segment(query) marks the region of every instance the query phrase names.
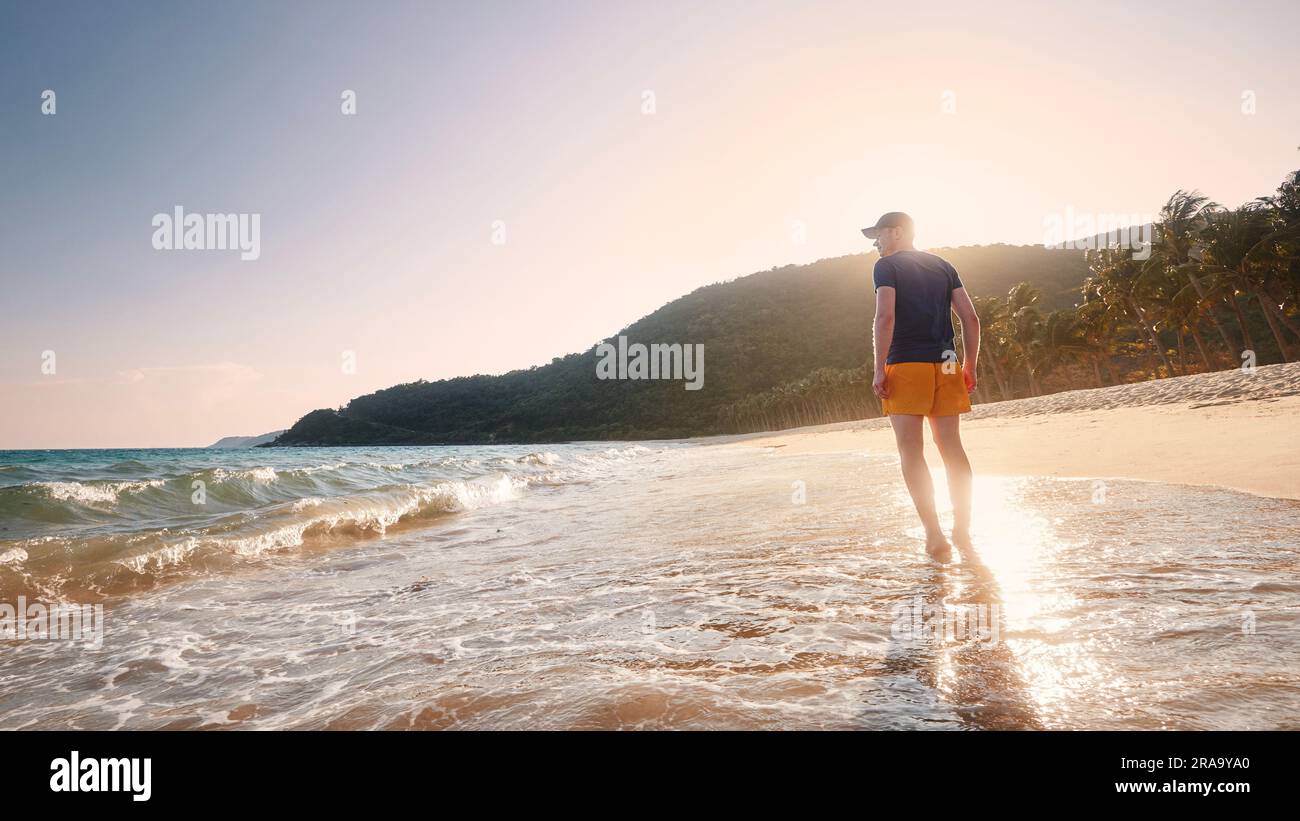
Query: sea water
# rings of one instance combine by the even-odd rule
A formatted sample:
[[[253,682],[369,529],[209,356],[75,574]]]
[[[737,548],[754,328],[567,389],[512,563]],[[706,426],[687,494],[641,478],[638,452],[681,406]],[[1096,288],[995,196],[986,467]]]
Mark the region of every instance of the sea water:
[[[585,728],[831,728],[1296,728],[1300,705],[1300,504],[1211,489],[1122,481],[1098,481],[977,476],[974,551],[943,567],[928,560],[894,457],[863,454],[784,455],[779,447],[651,442],[502,447],[5,452],[0,455],[0,601],[103,605],[103,640],[0,639],[0,728]]]

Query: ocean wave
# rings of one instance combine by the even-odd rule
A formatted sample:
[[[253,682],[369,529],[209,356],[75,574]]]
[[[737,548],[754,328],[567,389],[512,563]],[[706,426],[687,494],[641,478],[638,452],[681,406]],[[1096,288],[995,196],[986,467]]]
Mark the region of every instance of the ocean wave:
[[[527,454],[516,459],[514,461],[521,464],[549,466],[558,464],[561,460],[560,456],[553,452],[547,451],[545,452],[536,452]]]
[[[192,537],[183,543],[168,545],[127,558],[118,560],[118,564],[136,573],[146,574],[152,571],[160,571],[183,563],[198,547],[198,540]]]
[[[53,461],[17,465],[33,475],[0,487],[0,518],[7,525],[0,540],[0,595],[40,588],[48,595],[116,595],[150,587],[161,580],[225,572],[235,564],[317,543],[331,547],[383,536],[397,528],[420,527],[441,517],[509,503],[531,488],[541,490],[600,481],[626,461],[659,452],[643,445],[609,446],[578,445],[531,450],[512,446],[457,450],[376,449],[300,456],[296,450],[268,454],[164,454],[137,459],[77,452]]]
[[[260,466],[249,469],[239,470],[229,470],[218,467],[212,471],[212,476],[215,481],[222,482],[237,479],[250,481],[260,484],[269,484],[276,481],[278,477],[277,471],[273,468],[268,466]]]
[[[471,466],[471,460],[424,459],[405,463],[335,462],[296,467],[260,465],[245,468],[215,467],[169,471],[170,475],[128,480],[89,479],[78,481],[58,477],[0,487],[0,519],[9,518],[26,523],[20,530],[34,536],[51,525],[94,524],[136,519],[147,521],[207,513],[214,514],[242,510],[258,513],[269,507],[288,502],[301,502],[300,507],[316,504],[303,499],[350,496],[382,488],[389,483],[436,486],[441,482],[473,482],[491,474]],[[523,479],[559,461],[553,453],[538,453],[487,467]]]
[[[285,471],[287,474],[308,476],[320,472],[333,472],[348,467],[350,463],[346,462],[333,463],[289,469]]]
[[[628,458],[656,452],[654,449],[641,445],[630,445],[623,448],[611,448],[602,452],[606,455],[611,455],[620,458]]]
[[[577,460],[586,464],[598,464],[604,462],[626,462],[647,455],[661,452],[648,447],[640,445],[631,445],[621,448],[607,448],[599,453],[587,454],[578,454]]]
[[[49,498],[61,501],[72,501],[87,505],[114,504],[123,493],[134,493],[153,487],[160,487],[166,482],[160,479],[134,481],[84,482],[72,481],[42,481],[19,487],[25,487],[45,493]]]
[[[403,483],[357,493],[331,497],[305,497],[264,508],[251,515],[247,511],[227,514],[206,526],[181,530],[163,527],[151,531],[83,537],[47,536],[0,545],[0,564],[12,569],[23,564],[26,581],[48,592],[67,586],[108,595],[152,584],[166,575],[218,570],[233,561],[249,560],[319,542],[385,536],[391,529],[515,500],[534,480],[504,473],[467,481],[443,481],[430,484]]]
[[[384,535],[393,527],[408,520],[466,511],[516,498],[529,482],[515,477],[502,476],[490,482],[443,482],[433,486],[408,486],[403,494],[388,493],[382,496],[323,499],[313,497],[297,500],[290,507],[291,514],[322,510],[309,517],[263,531],[244,535],[190,535],[183,541],[115,560],[120,565],[140,574],[182,565],[197,552],[214,550],[249,558],[305,545],[315,537]]]

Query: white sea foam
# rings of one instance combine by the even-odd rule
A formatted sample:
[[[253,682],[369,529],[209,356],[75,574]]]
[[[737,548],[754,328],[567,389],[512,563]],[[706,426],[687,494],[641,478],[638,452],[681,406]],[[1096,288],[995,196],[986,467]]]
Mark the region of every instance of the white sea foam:
[[[49,497],[61,501],[72,501],[84,504],[113,504],[122,493],[135,493],[151,487],[160,487],[165,483],[161,478],[149,480],[96,483],[85,483],[74,481],[48,481],[36,482],[31,486],[41,488]]]
[[[550,466],[559,463],[561,460],[558,454],[549,451],[537,453],[530,453],[517,459],[517,462],[525,464]]]
[[[119,560],[117,563],[137,573],[156,572],[184,563],[198,547],[198,539],[190,538],[184,542],[165,546],[145,553]]]
[[[304,474],[310,475],[314,473],[326,471],[335,471],[345,467],[350,463],[344,462],[339,462],[335,463],[323,464],[315,466],[308,466],[287,471],[291,473]]]
[[[651,448],[640,445],[630,445],[622,448],[608,448],[598,453],[588,454],[580,454],[576,457],[578,461],[588,465],[612,462],[626,462],[645,455],[660,452]]]
[[[259,484],[270,484],[278,478],[277,472],[269,466],[261,466],[249,469],[229,471],[223,468],[215,468],[213,476],[215,481],[222,482],[232,478],[252,481]]]

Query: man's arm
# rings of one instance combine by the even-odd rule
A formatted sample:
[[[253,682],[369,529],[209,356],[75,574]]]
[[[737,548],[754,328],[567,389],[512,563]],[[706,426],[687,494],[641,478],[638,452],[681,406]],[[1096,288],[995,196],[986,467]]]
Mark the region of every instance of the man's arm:
[[[888,392],[885,383],[885,368],[886,360],[892,341],[895,323],[896,288],[887,286],[882,286],[876,289],[876,309],[874,323],[874,353],[875,373],[873,381],[873,390],[880,398],[888,398]]]
[[[952,308],[960,320],[964,356],[963,373],[968,392],[973,392],[977,385],[977,364],[980,345],[980,325],[972,300],[963,287],[952,290]]]

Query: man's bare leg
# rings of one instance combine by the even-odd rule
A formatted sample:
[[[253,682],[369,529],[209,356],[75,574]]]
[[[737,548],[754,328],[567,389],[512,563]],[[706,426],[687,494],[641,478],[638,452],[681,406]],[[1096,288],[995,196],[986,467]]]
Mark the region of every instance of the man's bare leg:
[[[972,470],[960,438],[959,423],[960,415],[928,417],[933,437],[944,463],[949,491],[954,509],[954,521],[952,539],[959,549],[966,550],[972,547],[970,530],[972,503]]]
[[[926,552],[937,561],[945,562],[951,559],[951,547],[943,534],[935,507],[933,483],[924,456],[923,417],[918,415],[905,415],[891,414],[889,418],[896,437],[903,476],[927,535]]]

